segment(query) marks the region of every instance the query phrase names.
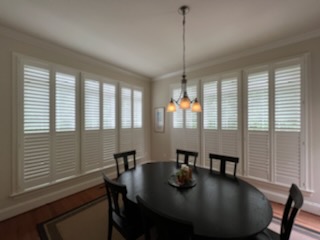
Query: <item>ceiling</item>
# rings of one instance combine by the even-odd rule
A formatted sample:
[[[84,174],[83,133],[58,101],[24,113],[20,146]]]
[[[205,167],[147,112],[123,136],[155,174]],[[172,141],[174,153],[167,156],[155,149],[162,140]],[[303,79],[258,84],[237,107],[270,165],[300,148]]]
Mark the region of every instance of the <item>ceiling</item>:
[[[320,30],[320,0],[175,0],[0,0],[0,24],[89,56],[119,67],[150,78],[158,78],[166,74],[181,71],[182,67],[182,17],[177,11],[180,6],[189,5],[190,11],[186,16],[186,61],[187,67],[199,65],[227,56],[231,56],[244,51],[316,31]]]

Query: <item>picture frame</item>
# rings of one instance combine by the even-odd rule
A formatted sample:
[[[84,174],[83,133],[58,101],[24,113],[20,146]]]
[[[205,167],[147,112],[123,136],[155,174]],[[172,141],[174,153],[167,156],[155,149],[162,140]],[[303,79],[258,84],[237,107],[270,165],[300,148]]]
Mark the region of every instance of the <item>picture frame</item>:
[[[154,131],[158,133],[164,133],[165,121],[165,108],[163,107],[156,107],[154,113]]]

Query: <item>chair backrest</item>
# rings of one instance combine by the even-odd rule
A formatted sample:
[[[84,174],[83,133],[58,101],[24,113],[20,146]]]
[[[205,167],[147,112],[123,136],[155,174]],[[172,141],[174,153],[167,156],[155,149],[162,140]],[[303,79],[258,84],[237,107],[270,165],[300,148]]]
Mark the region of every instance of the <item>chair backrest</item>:
[[[106,192],[108,199],[109,212],[109,216],[113,214],[111,213],[114,212],[120,217],[125,217],[122,212],[120,206],[119,197],[121,197],[120,200],[122,200],[123,206],[122,210],[127,208],[128,199],[126,198],[127,190],[126,186],[118,183],[110,179],[103,173],[102,172],[103,176],[106,190]]]
[[[191,222],[189,222],[171,217],[159,212],[155,210],[146,202],[139,196],[137,196],[137,201],[140,208],[142,218],[144,223],[145,239],[147,240],[151,239],[149,230],[152,222],[156,230],[157,235],[157,239],[162,240],[171,240],[175,239],[184,240],[188,240],[192,239],[193,235],[193,226]]]
[[[176,160],[177,168],[179,165],[179,156],[182,155],[184,156],[184,164],[189,165],[189,156],[192,156],[194,159],[193,166],[197,165],[196,164],[197,159],[198,155],[198,152],[187,151],[185,150],[177,149],[176,152],[177,157]]]
[[[209,153],[210,165],[210,170],[212,170],[213,160],[220,160],[220,173],[222,174],[226,174],[226,162],[233,162],[234,164],[234,176],[236,176],[237,167],[238,161],[239,163],[239,158],[237,157],[233,157],[221,155]]]
[[[280,235],[280,239],[283,240],[289,240],[294,221],[297,214],[301,208],[303,204],[303,196],[301,192],[298,187],[294,184],[293,183],[290,189],[288,198],[285,207],[282,220]]]
[[[119,165],[119,159],[121,158],[123,159],[124,169],[126,172],[129,168],[129,164],[128,157],[131,156],[133,157],[134,167],[135,169],[136,165],[136,151],[134,150],[130,150],[132,151],[129,151],[117,153],[114,154],[114,158],[116,162],[117,171],[117,175],[118,177],[120,176]]]

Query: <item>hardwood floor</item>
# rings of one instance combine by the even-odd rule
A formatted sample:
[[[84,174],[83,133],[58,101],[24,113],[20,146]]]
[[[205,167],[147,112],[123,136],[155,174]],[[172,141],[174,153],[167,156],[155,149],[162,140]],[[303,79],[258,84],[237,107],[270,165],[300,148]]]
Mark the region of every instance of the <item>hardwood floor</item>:
[[[0,240],[35,240],[39,239],[37,228],[37,224],[43,222],[63,213],[95,199],[105,194],[105,190],[103,185],[99,185],[94,187],[62,199],[45,205],[7,220],[0,222]],[[301,211],[296,219],[295,223],[311,229],[320,232],[320,216]],[[276,203],[272,203],[274,216],[282,218],[283,205]]]

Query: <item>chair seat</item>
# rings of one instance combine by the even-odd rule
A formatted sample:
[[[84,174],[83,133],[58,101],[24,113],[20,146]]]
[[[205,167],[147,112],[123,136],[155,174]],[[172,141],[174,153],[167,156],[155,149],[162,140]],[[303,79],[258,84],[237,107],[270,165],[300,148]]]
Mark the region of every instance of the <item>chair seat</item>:
[[[257,235],[253,238],[251,239],[254,240],[281,240],[280,236],[279,234],[275,232],[270,229],[267,229]]]

